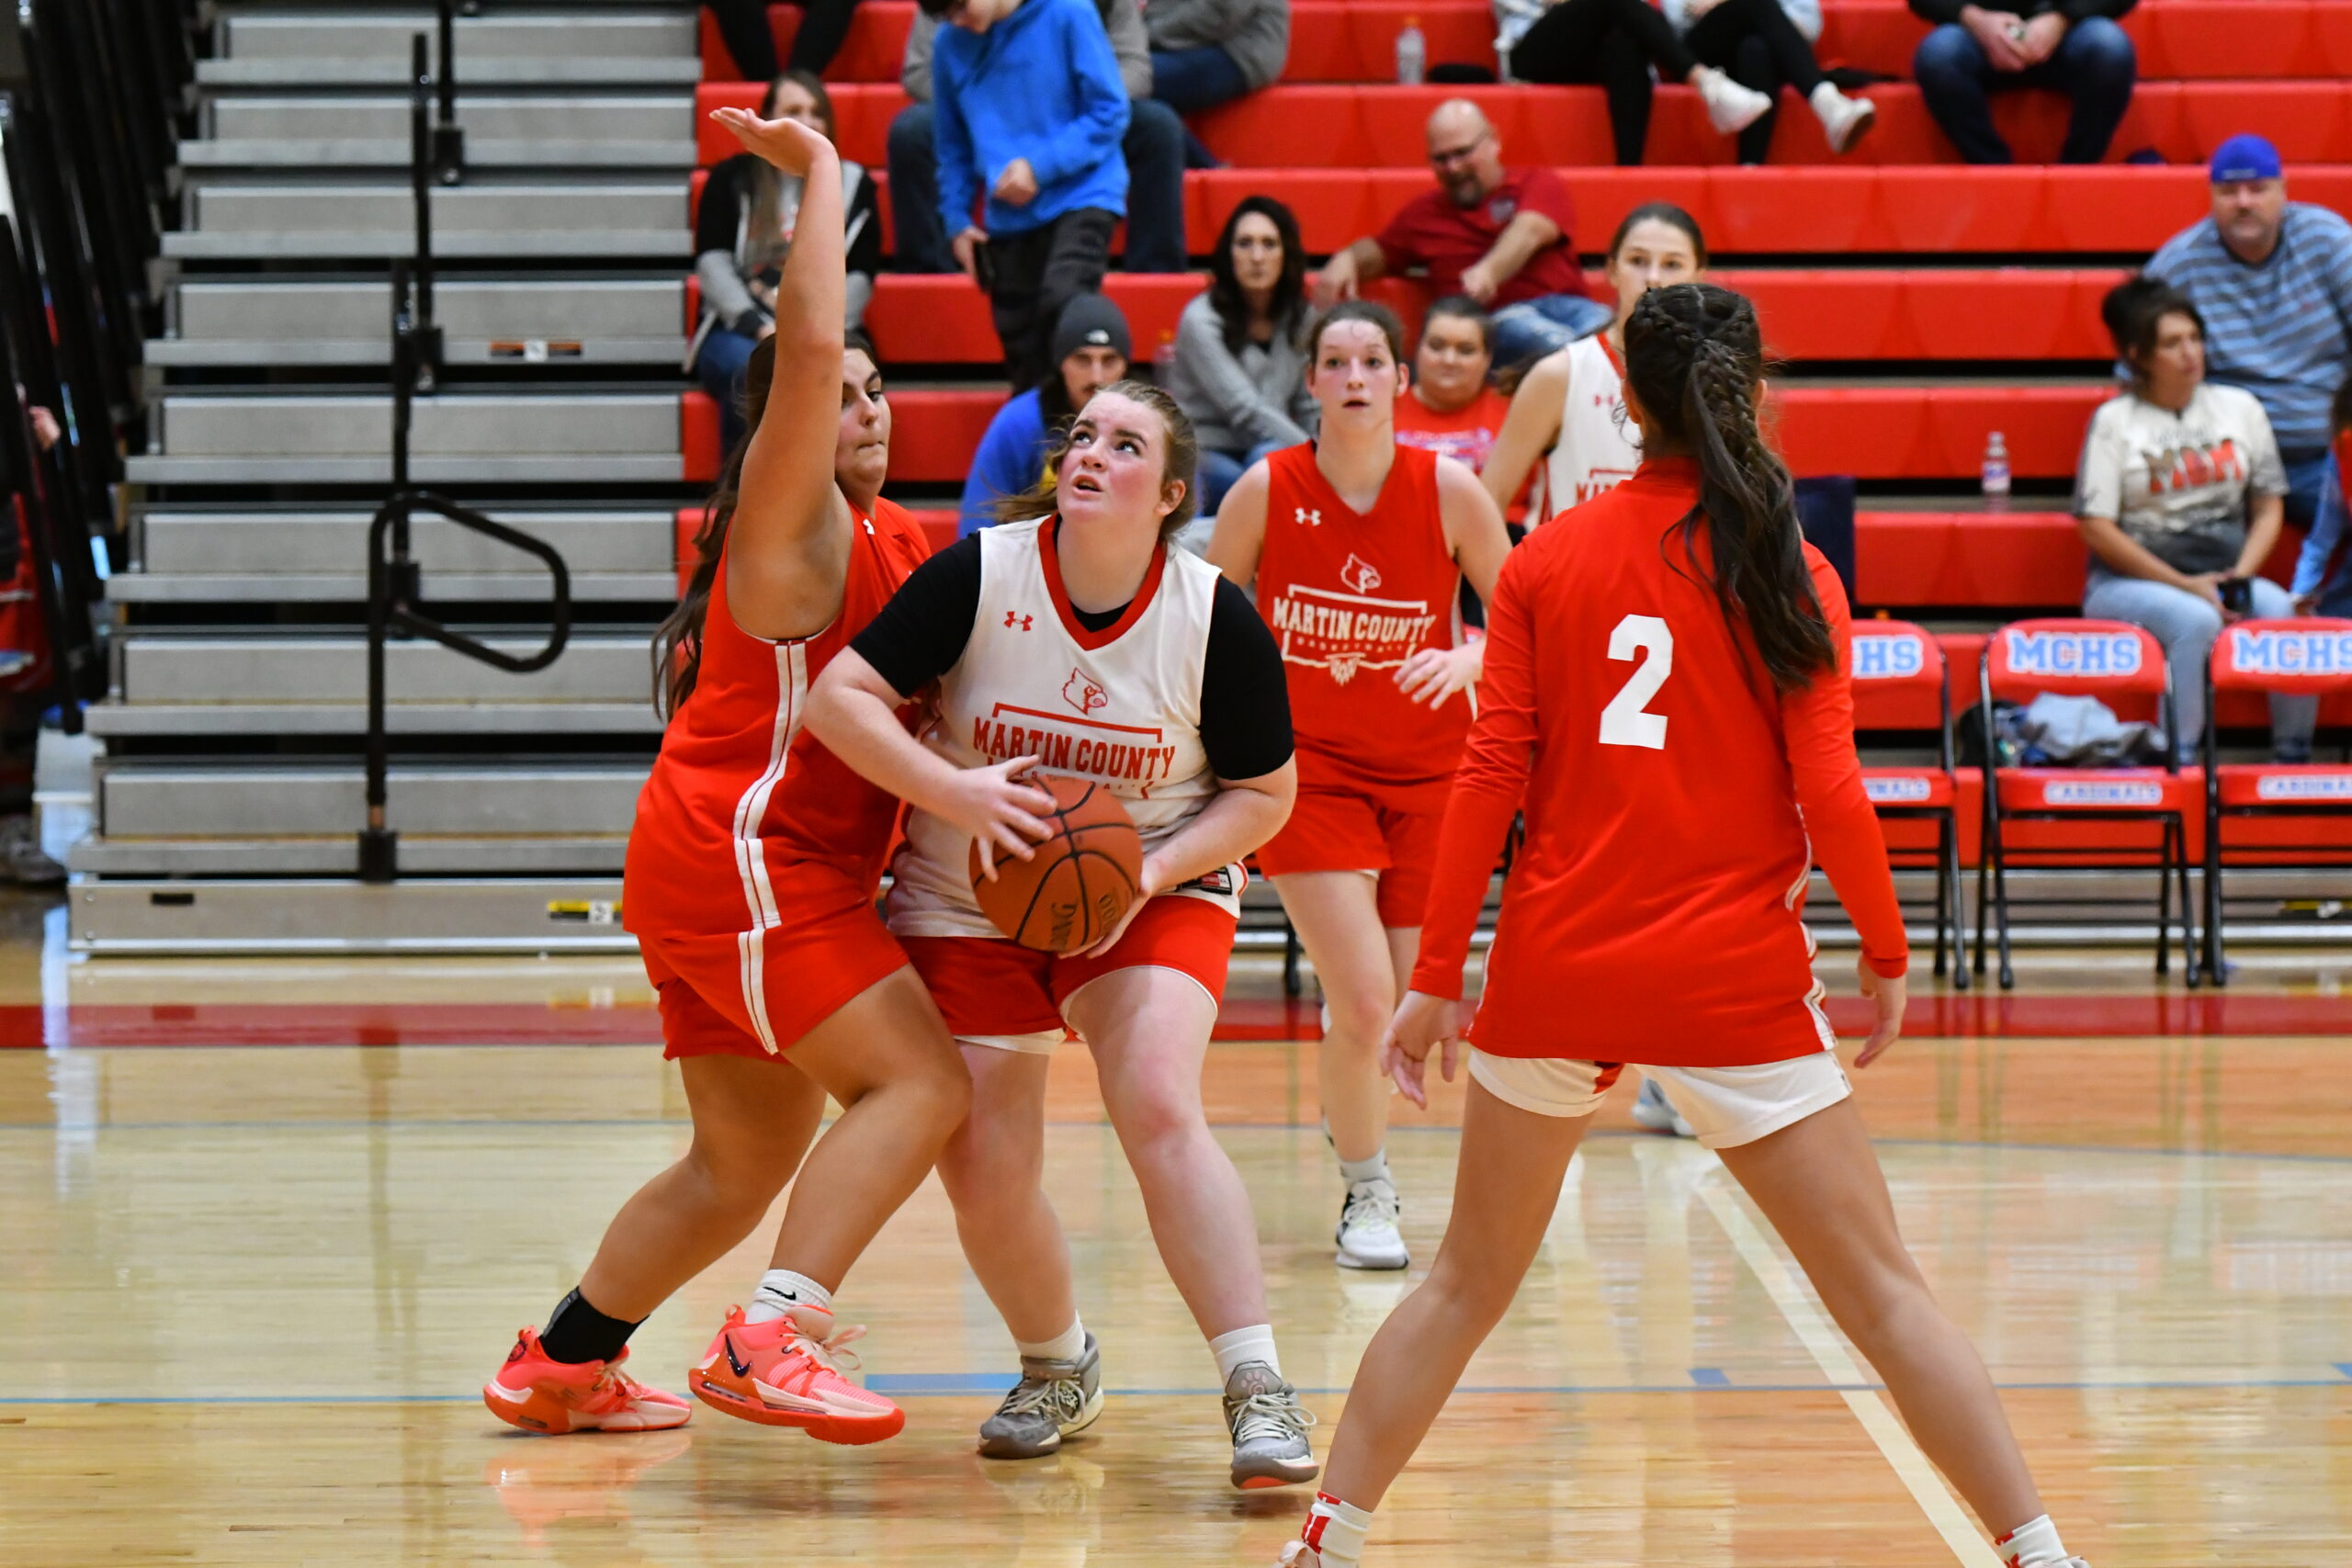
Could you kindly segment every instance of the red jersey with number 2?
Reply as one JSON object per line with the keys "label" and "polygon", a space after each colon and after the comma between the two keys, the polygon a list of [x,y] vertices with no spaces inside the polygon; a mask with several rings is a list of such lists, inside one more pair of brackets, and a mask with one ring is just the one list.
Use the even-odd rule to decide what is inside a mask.
{"label": "red jersey with number 2", "polygon": [[[1708,581],[1713,568],[1704,523],[1693,532],[1693,561],[1676,525],[1697,502],[1696,464],[1660,458],[1511,552],[1489,612],[1480,706],[1447,807],[1413,989],[1456,997],[1476,919],[1514,813],[1524,807],[1527,834],[1509,875],[1472,1042],[1491,1055],[1694,1066],[1753,1066],[1813,1054],[1832,1043],[1812,967],[1813,943],[1800,916],[1811,863],[1821,863],[1854,921],[1873,970],[1902,975],[1908,947],[1874,810],[1864,792],[1852,735],[1851,683],[1844,668],[1818,671],[1806,688],[1777,694],[1748,634],[1729,625]],[[1804,551],[1836,647],[1845,647],[1849,612],[1838,575],[1810,545]]]}
{"label": "red jersey with number 2", "polygon": [[1457,693],[1435,708],[1409,700],[1395,682],[1396,671],[1416,651],[1456,644],[1460,573],[1445,536],[1440,511],[1435,453],[1400,446],[1372,510],[1359,513],[1343,501],[1317,466],[1315,446],[1310,443],[1270,454],[1266,527],[1256,577],[1258,606],[1282,648],[1303,781],[1413,784],[1451,774],[1474,711],[1467,693]]}

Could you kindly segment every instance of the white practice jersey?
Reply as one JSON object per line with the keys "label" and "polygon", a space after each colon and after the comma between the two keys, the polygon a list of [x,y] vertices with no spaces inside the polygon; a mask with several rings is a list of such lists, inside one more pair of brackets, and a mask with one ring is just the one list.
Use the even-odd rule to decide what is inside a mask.
{"label": "white practice jersey", "polygon": [[[940,679],[936,716],[923,742],[960,769],[1035,755],[1044,772],[1098,782],[1122,800],[1150,850],[1203,809],[1218,788],[1199,734],[1201,691],[1218,571],[1187,550],[1168,548],[1120,621],[1098,633],[1081,626],[1062,588],[1047,519],[994,526],[980,533],[981,584],[975,623],[961,659]],[[969,884],[970,835],[927,813],[910,812],[886,908],[891,931],[904,935],[1001,937],[978,908]],[[1177,895],[1206,897],[1238,916],[1243,873],[1237,865]]]}
{"label": "white practice jersey", "polygon": [[1631,477],[1640,461],[1639,432],[1625,411],[1623,397],[1623,370],[1602,333],[1574,342],[1567,350],[1569,370],[1558,439],[1547,459],[1544,514],[1548,517],[1593,499]]}

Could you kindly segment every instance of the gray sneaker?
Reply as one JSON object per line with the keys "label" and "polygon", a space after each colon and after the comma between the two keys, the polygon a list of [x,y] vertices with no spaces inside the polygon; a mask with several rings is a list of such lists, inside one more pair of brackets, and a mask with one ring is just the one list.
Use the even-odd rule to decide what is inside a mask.
{"label": "gray sneaker", "polygon": [[1023,1357],[1023,1377],[980,1429],[978,1452],[984,1457],[1009,1461],[1042,1457],[1057,1452],[1063,1439],[1086,1428],[1099,1416],[1105,1399],[1101,1388],[1099,1345],[1090,1331],[1080,1357],[1069,1361]]}
{"label": "gray sneaker", "polygon": [[1306,1434],[1316,1418],[1300,1405],[1295,1390],[1264,1363],[1252,1361],[1237,1367],[1227,1383],[1223,1404],[1233,1444],[1231,1480],[1238,1488],[1255,1489],[1298,1483],[1313,1480],[1318,1472]]}
{"label": "gray sneaker", "polygon": [[33,818],[28,814],[0,818],[0,882],[26,887],[61,886],[67,879],[66,868],[48,856],[42,849]]}

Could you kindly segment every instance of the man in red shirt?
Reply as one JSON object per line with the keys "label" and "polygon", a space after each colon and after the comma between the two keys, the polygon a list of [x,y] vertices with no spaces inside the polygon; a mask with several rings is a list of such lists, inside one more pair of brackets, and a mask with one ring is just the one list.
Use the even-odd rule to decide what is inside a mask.
{"label": "man in red shirt", "polygon": [[1572,241],[1573,208],[1564,183],[1545,168],[1505,169],[1499,136],[1475,102],[1453,98],[1436,107],[1426,125],[1429,157],[1439,187],[1409,201],[1377,236],[1360,239],[1333,257],[1315,282],[1318,304],[1355,297],[1361,285],[1392,272],[1422,267],[1434,295],[1464,294],[1493,310],[1495,365],[1505,368],[1552,352],[1608,325],[1611,308],[1589,296]]}

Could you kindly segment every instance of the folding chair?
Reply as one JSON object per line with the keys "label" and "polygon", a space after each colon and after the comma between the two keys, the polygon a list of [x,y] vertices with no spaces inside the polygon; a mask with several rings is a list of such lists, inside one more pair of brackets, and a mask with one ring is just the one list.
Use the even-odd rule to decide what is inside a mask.
{"label": "folding chair", "polygon": [[[2219,697],[2232,692],[2324,696],[2352,690],[2352,619],[2312,618],[2244,620],[2223,630],[2207,664],[2207,726],[2202,738],[2206,805],[2204,863],[2204,973],[2216,987],[2227,983],[2222,948],[2225,902],[2222,833],[2225,819],[2278,818],[2333,821],[2338,826],[2333,842],[2262,841],[2236,846],[2236,863],[2276,869],[2325,866],[2342,871],[2352,853],[2352,765],[2342,763],[2222,763],[2218,761]],[[2340,857],[2325,861],[2296,858],[2326,854]]]}
{"label": "folding chair", "polygon": [[1922,627],[1902,621],[1872,620],[1857,623],[1849,636],[1847,663],[1852,684],[1856,730],[1936,730],[1939,751],[1936,763],[1905,767],[1864,767],[1863,785],[1881,819],[1933,822],[1934,846],[1889,844],[1890,860],[1900,869],[1932,868],[1936,873],[1934,976],[1943,976],[1949,951],[1956,987],[1970,986],[1962,926],[1956,807],[1958,792],[1951,739],[1951,694],[1948,666],[1940,643]]}
{"label": "folding chair", "polygon": [[[2200,978],[2193,933],[2185,822],[2195,807],[2195,781],[2181,776],[2171,738],[2178,733],[2169,672],[2161,646],[2148,632],[2122,622],[2081,619],[2041,619],[2010,623],[1988,637],[1980,667],[1981,717],[1986,765],[1975,966],[1981,976],[1984,965],[1984,907],[1989,890],[1997,936],[2000,986],[2012,988],[2009,896],[2005,877],[2012,853],[2030,856],[2036,866],[2097,867],[2144,863],[2153,852],[2158,874],[2155,971],[2168,973],[2173,900],[2177,890],[2183,961],[2192,987]],[[2097,696],[2114,705],[2153,697],[2166,742],[2163,765],[2104,769],[2000,766],[1993,727],[1995,699],[2025,700],[2042,693]],[[2111,835],[2096,834],[2066,843],[2009,845],[2007,826],[2021,822],[2140,824],[2156,829],[2155,844],[2113,842]],[[2044,907],[2105,912],[2112,900],[2055,896],[2036,898]]]}

